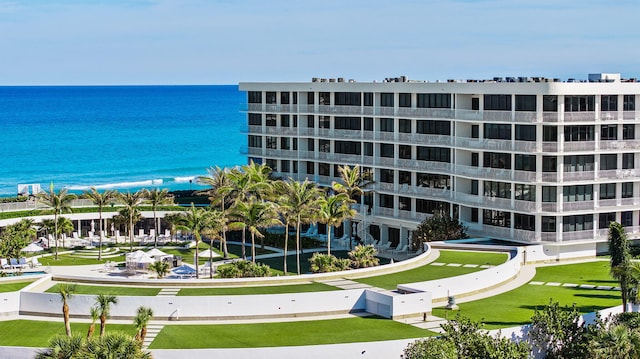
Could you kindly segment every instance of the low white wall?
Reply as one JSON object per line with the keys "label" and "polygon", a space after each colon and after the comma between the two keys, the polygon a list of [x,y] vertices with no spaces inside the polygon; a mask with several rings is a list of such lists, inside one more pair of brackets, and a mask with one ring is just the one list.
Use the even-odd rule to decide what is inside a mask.
{"label": "low white wall", "polygon": [[390,291],[378,292],[367,290],[365,294],[366,296],[366,311],[383,317],[396,319],[411,316],[418,315],[422,313],[430,313],[432,308],[431,293],[425,292],[405,294]]}
{"label": "low white wall", "polygon": [[38,351],[44,348],[20,347],[0,347],[0,358],[7,359],[17,359],[34,358]]}
{"label": "low white wall", "polygon": [[562,242],[527,246],[523,247],[526,252],[526,259],[527,263],[546,262],[554,262],[558,261],[589,257],[595,257],[598,251],[598,243],[594,242]]}
{"label": "low white wall", "polygon": [[18,314],[20,306],[20,292],[7,292],[5,293],[0,293],[0,316],[6,316]]}
{"label": "low white wall", "polygon": [[514,277],[519,273],[523,259],[522,254],[522,248],[518,246],[517,253],[508,261],[500,265],[483,270],[459,276],[429,281],[398,285],[398,289],[402,291],[413,292],[431,292],[433,300],[436,301],[445,299],[449,296],[461,296],[470,294],[484,290],[498,285]]}

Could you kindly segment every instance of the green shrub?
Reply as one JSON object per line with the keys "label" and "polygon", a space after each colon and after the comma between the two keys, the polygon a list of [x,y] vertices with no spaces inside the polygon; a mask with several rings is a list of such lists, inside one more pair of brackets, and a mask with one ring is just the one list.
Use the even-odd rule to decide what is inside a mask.
{"label": "green shrub", "polygon": [[258,264],[248,261],[241,260],[226,264],[218,267],[217,271],[220,278],[237,278],[260,277],[267,277],[271,276],[271,271],[270,266],[259,263]]}
{"label": "green shrub", "polygon": [[313,273],[323,273],[341,271],[350,269],[351,261],[348,259],[342,259],[338,258],[333,255],[331,255],[315,252],[309,260],[310,264],[310,268]]}

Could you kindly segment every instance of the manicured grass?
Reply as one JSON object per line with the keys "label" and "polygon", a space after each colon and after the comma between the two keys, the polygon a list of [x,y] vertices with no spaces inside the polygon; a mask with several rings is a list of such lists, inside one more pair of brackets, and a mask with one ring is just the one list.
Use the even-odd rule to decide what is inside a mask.
{"label": "manicured grass", "polygon": [[306,284],[290,285],[242,287],[214,288],[182,288],[178,294],[180,296],[204,296],[227,295],[246,295],[269,294],[297,293],[308,292],[331,291],[340,289],[329,285],[313,282],[315,283]]}
{"label": "manicured grass", "polygon": [[0,284],[0,293],[10,292],[17,291],[25,287],[33,282],[33,280],[29,280],[27,281],[13,282],[4,284]]}
{"label": "manicured grass", "polygon": [[[540,309],[549,304],[550,298],[562,306],[569,306],[576,302],[578,311],[586,313],[622,304],[619,291],[575,288],[556,286],[526,284],[512,291],[481,300],[465,303],[458,303],[460,314],[484,322],[488,329],[521,325],[529,323],[535,309]],[[593,262],[538,268],[538,273],[532,281],[616,286],[608,274],[607,262],[597,261]],[[456,313],[440,308],[434,308],[433,315],[452,318]]]}
{"label": "manicured grass", "polygon": [[[82,294],[93,295],[104,294],[126,296],[156,296],[160,290],[159,288],[154,288],[130,286],[123,286],[119,287],[111,286],[100,286],[80,285],[76,285],[76,290],[75,294]],[[45,291],[48,293],[58,293],[58,288],[59,284],[56,284]]]}
{"label": "manicured grass", "polygon": [[313,345],[340,343],[379,341],[430,336],[435,333],[390,320],[375,317],[361,318],[351,318],[331,320],[248,324],[193,325],[166,325],[152,343],[149,349],[222,348],[242,348]]}
{"label": "manicured grass", "polygon": [[[54,256],[39,258],[39,262],[44,266],[61,266],[84,265],[88,265],[103,264],[108,261],[115,262],[121,262],[125,261],[125,255],[120,255],[116,257],[108,258],[103,257],[100,261],[96,258],[81,258],[76,255],[70,254],[58,255],[58,260],[55,259]],[[83,256],[87,256],[86,252],[85,254],[80,254]]]}
{"label": "manicured grass", "polygon": [[[278,256],[276,257],[263,259],[259,259],[258,262],[269,265],[271,267],[273,275],[284,275],[284,260],[283,256]],[[305,252],[300,254],[300,259],[301,273],[311,273],[309,261],[314,252]],[[297,273],[296,254],[291,254],[287,256],[287,272],[293,275]],[[348,258],[348,251],[341,250],[343,251],[332,251],[331,254],[339,258]],[[388,264],[390,259],[380,258],[380,264]],[[322,251],[317,253],[326,254],[326,251]]]}
{"label": "manicured grass", "polygon": [[[8,321],[0,321],[0,346],[46,347],[50,339],[57,334],[65,334],[64,322],[14,320]],[[131,324],[111,324],[107,321],[106,331],[124,331],[133,336],[135,333],[135,327]],[[72,333],[79,333],[85,336],[89,327],[90,323],[75,323],[71,320]],[[99,321],[96,325],[96,333],[93,334],[98,336],[99,330]]]}
{"label": "manicured grass", "polygon": [[[482,270],[482,268],[477,268],[455,267],[426,265],[409,270],[391,274],[355,279],[355,281],[386,289],[396,289],[398,284],[419,282],[457,276]],[[446,263],[471,264],[486,265],[497,265],[503,263],[508,259],[508,255],[503,253],[487,252],[468,252],[440,250],[440,256],[435,262]]]}

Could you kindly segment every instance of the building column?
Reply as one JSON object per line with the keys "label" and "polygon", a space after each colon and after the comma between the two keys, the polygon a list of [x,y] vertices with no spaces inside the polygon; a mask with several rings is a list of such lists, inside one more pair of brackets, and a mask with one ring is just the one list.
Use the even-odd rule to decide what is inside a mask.
{"label": "building column", "polygon": [[383,244],[388,243],[389,239],[388,232],[388,225],[384,224],[380,224],[380,243]]}

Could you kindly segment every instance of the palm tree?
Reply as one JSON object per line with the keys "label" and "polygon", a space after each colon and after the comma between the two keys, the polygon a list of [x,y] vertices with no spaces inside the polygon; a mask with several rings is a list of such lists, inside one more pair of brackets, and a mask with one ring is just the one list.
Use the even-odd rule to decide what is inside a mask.
{"label": "palm tree", "polygon": [[349,252],[349,256],[352,261],[353,267],[358,268],[363,268],[375,266],[379,265],[379,259],[376,257],[377,251],[373,245],[357,245],[353,250]]}
{"label": "palm tree", "polygon": [[349,207],[350,199],[344,192],[326,197],[322,198],[319,213],[319,222],[327,224],[327,254],[331,255],[331,236],[332,226],[337,228],[347,219],[353,218],[357,212]]}
{"label": "palm tree", "polygon": [[158,279],[160,279],[164,277],[168,272],[169,274],[169,263],[164,261],[158,261],[149,265],[149,269],[155,271],[157,274]]}
{"label": "palm tree", "polygon": [[130,251],[133,252],[133,245],[134,219],[137,213],[139,213],[138,208],[144,201],[144,191],[139,191],[134,193],[126,192],[128,193],[120,193],[118,197],[119,201],[124,205],[124,212],[126,212],[128,220],[128,230],[130,245]]}
{"label": "palm tree", "polygon": [[99,294],[96,298],[96,305],[100,313],[100,338],[104,335],[106,328],[106,321],[110,314],[110,308],[111,304],[117,304],[118,301],[116,296],[112,295]]}
{"label": "palm tree", "polygon": [[136,316],[134,318],[134,324],[136,328],[137,332],[136,331],[135,339],[142,343],[144,342],[147,332],[147,326],[149,322],[153,317],[153,309],[146,307],[142,306],[138,308]]}
{"label": "palm tree", "polygon": [[150,353],[142,350],[141,342],[130,336],[128,333],[116,331],[117,332],[111,332],[100,338],[86,342],[83,350],[78,357],[86,358],[99,359],[127,358],[128,359],[148,359],[152,357]]}
{"label": "palm tree", "polygon": [[[362,172],[360,168],[357,164],[352,168],[347,165],[338,167],[340,174],[342,183],[336,182],[332,182],[332,188],[338,193],[345,193],[353,202],[348,205],[351,210],[353,204],[367,192],[367,187],[371,186],[373,182],[371,179],[371,172],[367,171]],[[349,244],[349,248],[352,249],[352,238],[350,235]],[[350,222],[347,222],[347,227],[350,233],[351,231],[350,226]]]}
{"label": "palm tree", "polygon": [[159,224],[158,226],[157,210],[160,205],[169,204],[173,203],[173,196],[169,194],[168,189],[161,189],[156,188],[154,189],[145,191],[146,197],[152,207],[154,218],[154,247],[157,248],[158,230]]}
{"label": "palm tree", "polygon": [[283,266],[284,275],[288,274],[287,262],[287,258],[289,235],[289,226],[295,223],[296,218],[292,214],[290,208],[286,202],[286,198],[287,182],[278,180],[280,181],[275,182],[274,186],[278,195],[278,204],[277,208],[283,221],[285,227],[284,248],[283,256],[284,261]]}
{"label": "palm tree", "polygon": [[[213,278],[213,242],[214,238],[220,239],[221,243],[221,247],[225,248],[224,249],[224,258],[228,258],[228,254],[226,242],[226,237],[224,234],[228,228],[228,219],[225,212],[215,209],[211,209],[209,212],[208,227],[203,230],[203,234],[205,234],[210,237],[209,260],[209,268],[210,278]],[[225,246],[222,246],[223,241]]]}
{"label": "palm tree", "polygon": [[111,190],[104,191],[102,194],[95,187],[91,187],[90,189],[84,192],[84,196],[92,201],[94,205],[98,205],[99,217],[99,245],[98,260],[101,260],[102,251],[103,233],[103,220],[102,218],[103,208],[111,203],[115,197],[115,192]]}
{"label": "palm tree", "polygon": [[[204,176],[198,177],[198,182],[210,186],[211,189],[200,192],[208,195],[212,205],[213,206],[219,203],[221,211],[224,215],[226,212],[226,208],[228,196],[233,191],[232,183],[228,176],[229,170],[218,167],[208,169],[209,176]],[[220,244],[221,250],[225,259],[228,258],[228,252],[226,236],[227,229],[226,226],[222,231],[222,238]]]}
{"label": "palm tree", "polygon": [[205,208],[196,208],[192,202],[191,207],[189,211],[183,213],[182,221],[177,227],[185,230],[191,233],[195,239],[195,256],[196,278],[199,278],[199,272],[198,268],[199,262],[198,249],[201,238],[201,233],[208,230],[211,226],[211,213],[209,209]]}
{"label": "palm tree", "polygon": [[247,229],[251,235],[251,247],[252,261],[254,264],[256,259],[255,246],[255,237],[262,238],[265,236],[260,232],[260,228],[267,228],[283,224],[278,218],[278,214],[273,203],[254,200],[247,202],[238,202],[235,207],[232,215],[240,221],[233,224],[239,227],[237,228]]}
{"label": "palm tree", "polygon": [[38,351],[35,357],[37,359],[49,359],[72,358],[76,358],[78,354],[82,352],[83,348],[83,341],[82,337],[78,335],[70,336],[56,335],[49,341],[47,350]]}
{"label": "palm tree", "polygon": [[54,224],[55,228],[54,232],[56,236],[55,247],[55,260],[58,260],[58,231],[57,227],[58,221],[58,216],[62,214],[71,212],[71,202],[77,197],[73,194],[69,194],[67,189],[61,189],[57,192],[54,191],[53,183],[51,183],[49,190],[38,193],[38,200],[44,205],[49,207],[53,210],[54,218]]}
{"label": "palm tree", "polygon": [[[301,275],[300,266],[300,228],[302,224],[312,223],[315,221],[314,212],[319,206],[318,202],[320,197],[321,191],[317,188],[316,184],[305,179],[305,182],[299,182],[289,178],[289,180],[281,184],[281,192],[280,205],[284,207],[288,212],[296,226],[296,251],[297,273]],[[286,250],[285,252],[285,262],[286,260]]]}
{"label": "palm tree", "polygon": [[610,256],[610,272],[613,277],[618,280],[620,284],[623,307],[623,311],[626,313],[629,293],[629,284],[630,280],[629,273],[630,252],[625,229],[620,223],[614,222],[610,222],[609,229],[608,240]]}
{"label": "palm tree", "polygon": [[172,239],[175,237],[178,225],[182,219],[182,213],[178,212],[176,213],[170,213],[165,215],[164,217],[164,221],[168,224],[172,238]]}
{"label": "palm tree", "polygon": [[100,312],[98,308],[96,306],[92,306],[90,309],[90,315],[92,320],[87,333],[87,340],[91,340],[92,337],[95,330],[95,324],[97,320],[98,320],[100,316]]}
{"label": "palm tree", "polygon": [[62,302],[62,309],[65,328],[66,333],[67,337],[71,337],[71,331],[69,314],[69,310],[68,301],[72,297],[76,290],[76,285],[74,284],[60,283],[57,288],[60,299]]}

